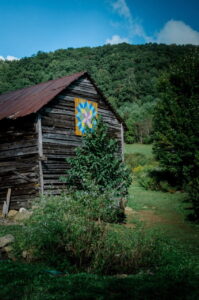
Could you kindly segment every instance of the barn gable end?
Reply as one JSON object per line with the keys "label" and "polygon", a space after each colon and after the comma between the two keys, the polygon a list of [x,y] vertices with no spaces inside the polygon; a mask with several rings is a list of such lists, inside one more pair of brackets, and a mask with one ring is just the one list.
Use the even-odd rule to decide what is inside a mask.
{"label": "barn gable end", "polygon": [[[11,203],[11,208],[18,208],[22,206],[27,206],[28,201],[42,193],[47,194],[59,194],[64,187],[60,179],[70,167],[65,159],[68,157],[74,156],[76,147],[82,145],[82,137],[75,134],[75,98],[79,98],[90,101],[90,103],[97,103],[98,109],[98,113],[107,125],[111,137],[115,137],[120,143],[120,152],[122,155],[123,141],[123,135],[122,122],[98,89],[95,84],[87,73],[81,73],[83,74],[72,82],[50,101],[41,108],[34,114],[14,120],[1,120],[8,126],[0,129],[0,137],[1,141],[0,150],[0,207],[6,196],[6,191],[10,186],[12,190]],[[21,123],[21,132],[18,128],[18,123]],[[4,166],[8,167],[7,171],[3,171]],[[5,149],[9,145],[9,151]]]}
{"label": "barn gable end", "polygon": [[63,188],[63,184],[60,180],[60,176],[64,176],[66,170],[70,168],[65,159],[70,156],[74,156],[76,147],[82,145],[82,137],[75,134],[75,106],[74,99],[78,97],[98,104],[98,112],[102,117],[104,121],[107,125],[111,136],[117,138],[121,142],[121,125],[111,110],[108,107],[90,80],[85,76],[70,85],[67,89],[62,92],[50,103],[42,109],[41,114],[43,148],[43,154],[45,158],[42,163],[43,169],[43,173],[44,193],[51,192],[54,194],[59,194],[61,188]]}

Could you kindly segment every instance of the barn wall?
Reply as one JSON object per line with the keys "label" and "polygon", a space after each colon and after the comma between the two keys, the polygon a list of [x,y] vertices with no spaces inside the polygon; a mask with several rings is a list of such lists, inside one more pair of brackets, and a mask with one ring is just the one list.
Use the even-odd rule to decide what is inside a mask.
{"label": "barn wall", "polygon": [[[108,126],[110,135],[118,139],[121,146],[121,125],[108,106],[102,99],[89,79],[85,77],[83,77],[66,89],[41,111],[42,134],[43,144],[43,154],[46,159],[42,162],[43,168],[43,172],[44,192],[46,193],[59,194],[59,189],[63,188],[63,183],[60,182],[60,176],[65,175],[65,171],[71,167],[66,163],[65,158],[72,156],[74,156],[76,147],[81,145],[83,137],[75,135],[75,109],[74,98],[77,97],[93,101],[98,103],[98,114],[101,115],[104,121]],[[120,147],[120,151],[122,152],[122,147]]]}
{"label": "barn wall", "polygon": [[38,176],[39,178],[38,161],[38,142],[35,124],[35,118],[31,117],[26,117],[14,121],[10,120],[1,121],[0,132],[0,210],[5,200],[8,188],[11,188],[11,209],[27,206],[28,201],[38,196],[39,191]]}

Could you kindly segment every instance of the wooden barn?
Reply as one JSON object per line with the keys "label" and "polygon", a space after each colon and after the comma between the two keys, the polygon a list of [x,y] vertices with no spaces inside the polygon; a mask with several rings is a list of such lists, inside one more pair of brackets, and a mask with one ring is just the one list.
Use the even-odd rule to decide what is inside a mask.
{"label": "wooden barn", "polygon": [[15,209],[22,207],[27,207],[31,200],[39,195],[48,193],[59,194],[63,186],[60,180],[60,176],[65,174],[65,170],[69,168],[64,158],[74,155],[75,147],[80,146],[86,125],[91,126],[91,119],[99,114],[107,125],[111,136],[116,138],[120,141],[121,149],[121,155],[123,155],[123,122],[102,94],[92,79],[86,71],[72,75],[42,83],[29,87],[0,95],[0,210],[6,198],[8,189],[11,189],[11,197],[10,208]]}

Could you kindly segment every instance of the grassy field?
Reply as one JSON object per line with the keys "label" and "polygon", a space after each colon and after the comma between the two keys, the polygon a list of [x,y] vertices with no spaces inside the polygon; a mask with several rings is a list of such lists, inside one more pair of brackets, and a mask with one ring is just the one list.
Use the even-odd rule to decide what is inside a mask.
{"label": "grassy field", "polygon": [[181,193],[177,193],[173,194],[154,191],[147,191],[140,187],[135,185],[130,188],[130,194],[128,206],[132,208],[133,212],[130,214],[128,214],[128,223],[136,223],[138,219],[144,226],[152,228],[162,232],[162,235],[169,239],[173,240],[179,245],[184,246],[184,248],[192,254],[199,255],[199,226],[188,221],[187,216],[190,211],[190,204],[185,201],[185,195]]}
{"label": "grassy field", "polygon": [[152,151],[152,145],[136,144],[126,144],[125,147],[125,153],[127,154],[140,153],[144,155],[148,158],[151,158],[153,156]]}
{"label": "grassy field", "polygon": [[[199,244],[199,226],[186,220],[187,216],[190,211],[190,204],[185,201],[186,195],[180,192],[172,193],[145,190],[134,181],[130,189],[130,193],[127,211],[127,221],[125,225],[120,225],[134,228],[143,227],[143,231],[154,231],[170,244],[171,241],[175,245],[172,253],[169,252],[170,246],[166,249],[168,258],[172,261],[168,265],[161,267],[154,273],[149,270],[143,271],[136,274],[128,275],[124,274],[120,276],[102,276],[84,273],[63,275],[59,277],[53,276],[46,271],[48,267],[37,262],[29,264],[18,261],[0,260],[0,299],[4,300],[50,299],[114,299],[147,299],[145,300],[162,299],[194,300],[199,299],[198,281],[199,279],[199,266],[198,262]],[[152,147],[149,145],[143,145],[135,144],[133,145],[126,145],[126,153],[141,153],[151,160],[152,157]],[[12,233],[17,237],[17,232],[21,230],[19,225],[12,225],[6,226],[0,225],[0,237],[6,233]],[[182,258],[179,254],[178,251],[182,251]]]}
{"label": "grassy field", "polygon": [[[198,255],[199,253],[199,225],[192,223],[188,221],[188,216],[192,211],[190,203],[186,201],[186,195],[181,192],[172,193],[146,190],[134,182],[130,188],[130,193],[128,205],[134,210],[128,216],[128,223],[136,223],[138,220],[142,222],[143,226],[150,227],[162,232],[165,237],[175,240],[177,244],[184,246],[186,250]],[[146,145],[134,144],[132,145],[126,145],[126,153],[143,153],[148,159],[153,157],[151,145]]]}

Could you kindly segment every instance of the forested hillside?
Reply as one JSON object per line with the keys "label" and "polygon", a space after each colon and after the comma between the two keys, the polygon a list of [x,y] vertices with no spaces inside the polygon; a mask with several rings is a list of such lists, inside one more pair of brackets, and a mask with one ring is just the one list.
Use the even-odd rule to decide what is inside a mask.
{"label": "forested hillside", "polygon": [[71,48],[58,50],[50,53],[39,52],[31,57],[26,57],[18,61],[4,61],[0,60],[0,93],[21,88],[41,82],[60,77],[73,73],[85,70],[89,72],[105,95],[125,120],[129,129],[126,135],[126,141],[148,142],[150,139],[150,134],[152,127],[151,122],[154,107],[158,99],[157,83],[164,72],[167,72],[173,65],[178,63],[185,56],[190,56],[195,52],[199,52],[199,47],[189,45],[185,46],[148,44],[144,45],[131,45],[125,43],[117,45],[109,45],[93,48],[88,47],[75,49]]}

